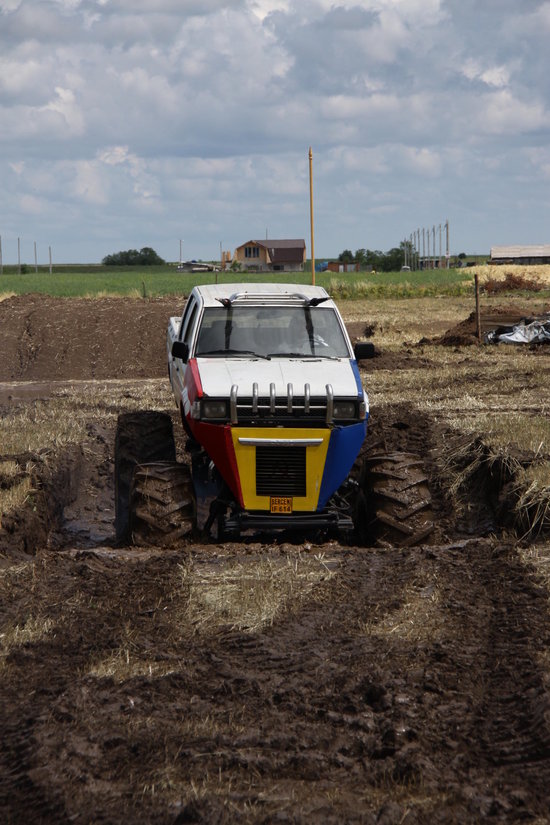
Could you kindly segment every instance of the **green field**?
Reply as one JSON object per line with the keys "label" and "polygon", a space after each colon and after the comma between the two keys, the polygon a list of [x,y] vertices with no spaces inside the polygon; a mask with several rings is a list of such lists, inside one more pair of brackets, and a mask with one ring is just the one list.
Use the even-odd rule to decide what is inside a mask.
{"label": "green field", "polygon": [[[151,297],[173,294],[187,294],[196,283],[266,282],[311,283],[311,271],[279,273],[240,273],[236,272],[200,273],[178,273],[173,266],[159,266],[110,268],[90,265],[54,267],[51,275],[46,267],[35,271],[18,274],[16,266],[5,266],[0,279],[0,294],[42,293],[57,296],[81,296],[112,295]],[[473,276],[464,270],[449,269],[412,272],[379,273],[363,272],[346,273],[316,272],[314,281],[336,296],[348,298],[363,297],[409,297],[427,295],[460,295],[470,292]]]}

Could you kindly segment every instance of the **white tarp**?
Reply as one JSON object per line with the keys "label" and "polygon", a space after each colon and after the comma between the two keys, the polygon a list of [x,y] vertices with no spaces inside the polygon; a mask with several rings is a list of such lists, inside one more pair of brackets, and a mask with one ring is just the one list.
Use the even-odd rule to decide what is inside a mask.
{"label": "white tarp", "polygon": [[513,326],[505,328],[500,327],[488,333],[486,337],[486,342],[491,343],[524,344],[545,343],[550,343],[550,319],[546,320],[538,320],[529,322],[523,321]]}

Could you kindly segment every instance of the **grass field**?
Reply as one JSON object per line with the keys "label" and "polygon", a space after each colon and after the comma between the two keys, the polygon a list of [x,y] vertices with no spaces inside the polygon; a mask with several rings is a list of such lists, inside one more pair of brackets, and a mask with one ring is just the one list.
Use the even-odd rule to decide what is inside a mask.
{"label": "grass field", "polygon": [[[311,283],[311,271],[266,274],[225,272],[211,273],[182,273],[169,266],[107,268],[96,266],[55,267],[52,274],[46,269],[18,274],[15,267],[4,267],[4,272],[0,277],[0,294],[24,294],[36,292],[58,296],[115,295],[151,297],[173,294],[187,294],[196,283],[266,282]],[[445,294],[460,295],[471,290],[472,275],[464,270],[427,270],[422,272],[370,273],[316,273],[316,284],[325,287],[334,294],[350,298],[369,295],[383,297],[407,297],[420,294]]]}

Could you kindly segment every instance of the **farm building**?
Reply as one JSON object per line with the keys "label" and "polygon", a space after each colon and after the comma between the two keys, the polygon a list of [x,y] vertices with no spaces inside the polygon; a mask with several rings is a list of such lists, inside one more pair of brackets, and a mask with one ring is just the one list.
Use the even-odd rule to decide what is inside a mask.
{"label": "farm building", "polygon": [[303,271],[306,255],[305,241],[300,239],[265,240],[251,240],[236,248],[233,259],[239,263],[242,267],[252,271]]}
{"label": "farm building", "polygon": [[533,245],[527,246],[515,245],[499,246],[491,247],[491,252],[490,263],[497,264],[546,264],[550,263],[550,244],[544,244],[540,245]]}
{"label": "farm building", "polygon": [[332,272],[356,272],[360,271],[360,264],[354,261],[348,262],[332,261],[328,263],[328,270]]}

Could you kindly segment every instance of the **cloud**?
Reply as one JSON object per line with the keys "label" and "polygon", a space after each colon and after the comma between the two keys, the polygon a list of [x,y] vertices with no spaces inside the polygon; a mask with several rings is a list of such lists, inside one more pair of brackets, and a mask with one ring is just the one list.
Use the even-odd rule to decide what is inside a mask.
{"label": "cloud", "polygon": [[[16,236],[31,220],[34,234],[52,233],[54,246],[70,259],[101,259],[111,243],[140,246],[140,233],[167,258],[175,238],[188,237],[195,257],[216,255],[221,238],[227,248],[253,235],[308,236],[307,147],[313,144],[320,255],[363,246],[389,248],[418,221],[438,222],[454,209],[465,239],[459,246],[490,246],[493,238],[481,238],[482,224],[461,205],[468,199],[492,214],[491,195],[497,190],[504,201],[518,175],[525,190],[533,193],[532,210],[543,214],[547,203],[540,189],[540,178],[547,180],[550,82],[543,55],[550,26],[549,0],[484,0],[269,0],[0,0],[0,175],[4,186],[0,224]],[[500,226],[489,217],[484,233],[496,235],[507,221],[499,214]]]}

